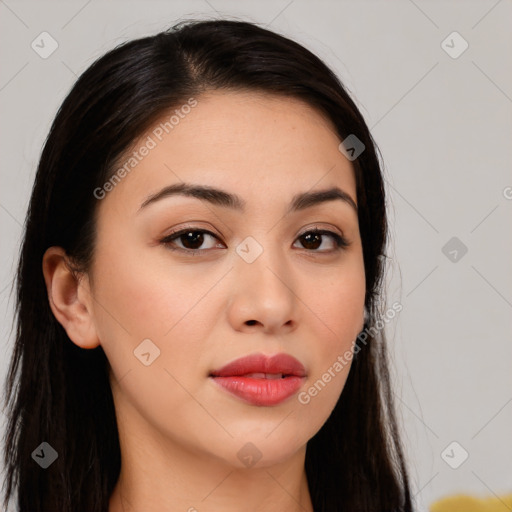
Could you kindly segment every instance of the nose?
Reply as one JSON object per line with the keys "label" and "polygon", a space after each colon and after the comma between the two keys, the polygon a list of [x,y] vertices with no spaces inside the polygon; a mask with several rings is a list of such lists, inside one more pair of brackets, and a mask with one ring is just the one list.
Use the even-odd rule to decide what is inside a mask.
{"label": "nose", "polygon": [[234,284],[229,302],[228,317],[234,329],[240,331],[253,332],[257,330],[264,333],[279,335],[293,331],[297,326],[297,312],[299,300],[295,290],[296,284],[292,270],[284,260],[284,256],[266,248],[255,261],[249,263],[237,255],[232,272]]}

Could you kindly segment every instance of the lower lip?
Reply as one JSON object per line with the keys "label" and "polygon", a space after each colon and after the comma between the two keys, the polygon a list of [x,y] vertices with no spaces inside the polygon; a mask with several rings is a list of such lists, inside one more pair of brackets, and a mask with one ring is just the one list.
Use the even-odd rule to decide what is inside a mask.
{"label": "lower lip", "polygon": [[296,393],[300,389],[305,377],[291,376],[279,379],[262,379],[239,376],[232,377],[212,377],[214,381],[229,392],[252,405],[267,406],[277,405]]}

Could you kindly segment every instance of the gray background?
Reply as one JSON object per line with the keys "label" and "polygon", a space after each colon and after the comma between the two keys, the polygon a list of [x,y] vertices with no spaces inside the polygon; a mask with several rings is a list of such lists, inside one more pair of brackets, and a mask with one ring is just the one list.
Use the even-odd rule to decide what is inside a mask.
{"label": "gray background", "polygon": [[[10,290],[26,210],[40,150],[57,109],[79,73],[110,48],[127,39],[157,32],[184,18],[229,16],[261,23],[306,45],[332,67],[355,97],[382,152],[385,165],[392,239],[389,251],[388,302],[400,301],[404,309],[387,327],[399,416],[402,421],[415,498],[420,511],[442,496],[460,492],[489,495],[512,492],[512,424],[511,327],[512,291],[511,252],[512,175],[510,171],[512,130],[512,30],[512,3],[508,1],[449,1],[339,2],[291,0],[258,3],[214,0],[191,2],[101,2],[0,1],[1,66],[0,70],[1,154],[0,228],[1,232],[0,298],[2,334],[0,344],[0,377],[4,380],[13,340],[10,330],[13,312]],[[44,60],[30,46],[44,30],[58,42],[57,50]],[[450,34],[456,30],[470,46],[455,59],[451,57],[463,49],[463,41]],[[452,237],[457,237],[455,245],[442,249]],[[470,455],[461,465],[463,449]]]}

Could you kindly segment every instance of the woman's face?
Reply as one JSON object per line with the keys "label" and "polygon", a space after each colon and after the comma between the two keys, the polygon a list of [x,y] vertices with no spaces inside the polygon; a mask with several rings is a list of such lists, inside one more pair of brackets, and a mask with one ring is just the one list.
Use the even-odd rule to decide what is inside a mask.
{"label": "woman's face", "polygon": [[[350,358],[345,357],[362,327],[365,286],[363,256],[356,209],[345,197],[316,201],[296,197],[336,188],[356,203],[355,177],[351,164],[338,148],[340,142],[331,124],[309,106],[297,100],[243,92],[210,92],[165,115],[138,141],[116,168],[126,167],[119,180],[105,186],[98,205],[97,244],[89,276],[92,324],[111,365],[111,380],[120,431],[150,442],[156,438],[162,453],[190,453],[243,468],[257,461],[259,466],[275,464],[297,454],[326,421],[342,392],[350,367]],[[306,375],[261,381],[257,371],[250,377],[214,378],[211,373],[239,358],[257,354],[270,357],[282,353],[292,356],[302,364]],[[160,193],[167,187],[186,184],[191,187],[210,187],[224,192],[205,194],[202,199],[189,195]],[[337,236],[345,238],[349,245],[337,247]],[[186,228],[185,235],[169,236]],[[312,230],[333,232],[315,235]]]}

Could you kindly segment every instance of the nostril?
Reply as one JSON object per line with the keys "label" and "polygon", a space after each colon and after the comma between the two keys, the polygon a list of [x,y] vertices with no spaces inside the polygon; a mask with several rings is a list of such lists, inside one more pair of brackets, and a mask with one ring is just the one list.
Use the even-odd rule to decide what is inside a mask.
{"label": "nostril", "polygon": [[248,326],[249,325],[253,325],[257,322],[255,320],[251,320],[246,322]]}

